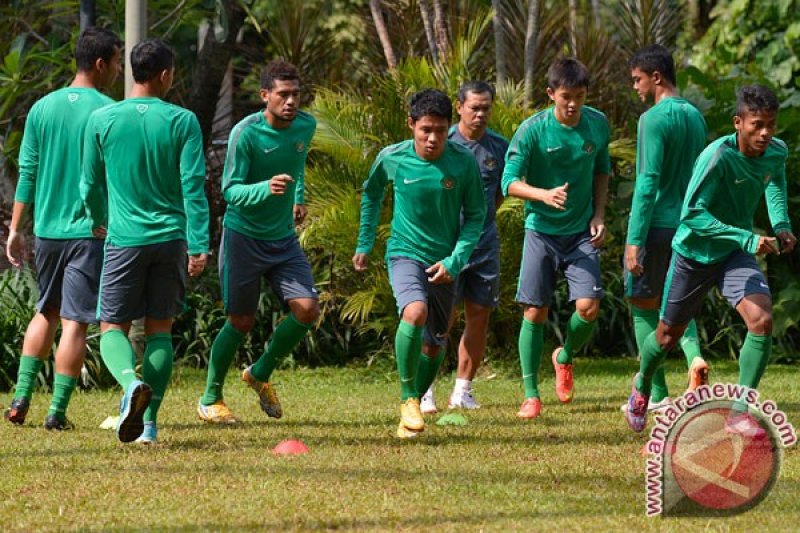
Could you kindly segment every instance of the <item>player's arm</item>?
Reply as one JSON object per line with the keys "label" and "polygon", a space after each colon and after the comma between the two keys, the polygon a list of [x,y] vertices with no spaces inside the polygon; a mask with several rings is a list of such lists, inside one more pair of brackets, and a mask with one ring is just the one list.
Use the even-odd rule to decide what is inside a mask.
{"label": "player's arm", "polygon": [[595,160],[593,182],[593,206],[594,210],[590,225],[591,242],[594,247],[600,247],[604,243],[606,236],[605,213],[607,201],[609,178],[611,168],[608,144],[610,135],[610,131],[606,141],[598,151]]}
{"label": "player's arm", "polygon": [[186,214],[187,226],[186,231],[187,235],[188,253],[190,255],[189,270],[190,275],[198,275],[205,266],[205,261],[209,248],[209,208],[205,193],[205,162],[203,154],[203,148],[202,135],[198,121],[194,114],[190,114],[186,125],[185,138],[180,155],[180,171],[184,208]]}
{"label": "player's arm", "polygon": [[[229,137],[228,149],[223,172],[223,182],[222,191],[224,199],[228,204],[243,207],[255,206],[264,202],[275,193],[282,194],[291,178],[287,175],[283,174],[255,183],[247,183],[246,180],[250,170],[252,148],[250,143],[249,136],[238,128],[234,128]],[[271,188],[278,186],[273,193]]]}
{"label": "player's arm", "polygon": [[38,108],[34,107],[26,119],[25,129],[19,155],[19,174],[12,213],[6,249],[6,257],[14,267],[21,268],[24,260],[25,240],[21,232],[22,227],[29,205],[33,204],[35,199],[36,182],[39,164],[39,142],[37,130],[35,123],[38,115]]}
{"label": "player's arm", "polygon": [[9,227],[9,233],[6,248],[6,255],[9,262],[16,268],[22,268],[25,257],[25,240],[20,230],[27,211],[28,204],[19,201],[15,201],[12,210],[12,218]]}
{"label": "player's arm", "polygon": [[359,234],[355,253],[352,259],[353,264],[356,271],[366,271],[368,264],[368,255],[373,248],[379,219],[388,178],[383,161],[383,156],[379,154],[370,171],[368,178],[364,183],[361,201]]}
{"label": "player's arm", "polygon": [[295,224],[301,224],[304,220],[307,214],[307,210],[304,197],[304,179],[305,167],[308,151],[308,147],[312,138],[310,137],[306,140],[305,147],[305,152],[294,175],[296,176],[295,193],[293,211],[293,217]]}
{"label": "player's arm", "polygon": [[788,206],[786,184],[785,166],[782,165],[779,172],[770,180],[765,190],[765,195],[770,222],[773,228],[774,233],[781,242],[781,253],[791,253],[796,245],[797,240],[793,233],[788,212]]}
{"label": "player's arm", "polygon": [[102,236],[98,233],[105,226],[107,219],[106,169],[102,151],[99,120],[96,118],[96,114],[91,114],[84,135],[84,143],[80,191],[88,215],[92,222],[92,228],[96,236]]}
{"label": "player's arm", "polygon": [[529,163],[532,151],[536,149],[534,138],[530,126],[523,126],[517,130],[509,146],[506,156],[501,185],[502,191],[505,196],[512,196],[529,201],[540,202],[563,211],[567,198],[568,183],[552,189],[544,189],[535,187],[529,184],[531,176],[527,176]]}

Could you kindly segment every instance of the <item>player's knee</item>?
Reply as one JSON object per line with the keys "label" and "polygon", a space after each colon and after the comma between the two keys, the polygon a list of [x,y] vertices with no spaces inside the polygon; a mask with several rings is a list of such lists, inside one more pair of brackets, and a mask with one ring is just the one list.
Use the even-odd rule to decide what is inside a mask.
{"label": "player's knee", "polygon": [[747,325],[750,332],[760,335],[767,335],[772,333],[773,323],[772,313],[768,311],[764,311],[751,319]]}
{"label": "player's knee", "polygon": [[403,309],[402,316],[402,320],[415,326],[422,326],[426,323],[428,312],[427,306],[424,302],[416,301],[409,304]]}
{"label": "player's knee", "polygon": [[233,315],[228,317],[228,320],[232,327],[241,333],[246,334],[250,332],[253,328],[255,324],[255,316],[247,315]]}
{"label": "player's knee", "polygon": [[307,325],[315,323],[320,315],[320,310],[318,302],[315,300],[310,300],[312,301],[299,303],[292,308],[292,313],[295,317],[297,321]]}
{"label": "player's knee", "polygon": [[597,318],[599,312],[600,304],[599,300],[592,299],[587,301],[578,301],[576,304],[576,311],[581,319],[587,322],[594,322]]}

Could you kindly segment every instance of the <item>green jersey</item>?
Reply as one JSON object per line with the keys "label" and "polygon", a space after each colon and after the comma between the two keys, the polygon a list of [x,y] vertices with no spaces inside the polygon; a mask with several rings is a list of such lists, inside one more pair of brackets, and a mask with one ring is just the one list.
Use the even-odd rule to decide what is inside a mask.
{"label": "green jersey", "polygon": [[[476,160],[469,149],[448,140],[442,156],[432,162],[417,156],[412,139],[387,147],[379,153],[365,182],[361,205],[361,223],[356,253],[369,253],[373,246],[386,186],[390,181],[393,185],[394,197],[391,235],[387,244],[386,257],[407,257],[431,265],[441,261],[451,277],[457,276],[469,258],[481,234],[486,211],[483,185]],[[463,209],[463,227],[460,221]]]}
{"label": "green jersey", "polygon": [[[223,225],[253,238],[265,240],[279,240],[294,234],[293,205],[304,204],[304,170],[309,147],[316,128],[316,120],[309,114],[298,110],[297,116],[287,128],[275,129],[267,121],[263,112],[257,112],[240,121],[231,131],[223,177],[223,197],[228,204]],[[282,195],[272,195],[269,188],[271,178],[280,174],[288,174],[293,178]]]}
{"label": "green jersey", "polygon": [[685,257],[708,265],[721,261],[738,249],[754,254],[758,247],[759,235],[753,232],[753,219],[761,197],[765,194],[770,221],[775,232],[791,231],[786,190],[785,164],[788,153],[787,145],[775,137],[761,157],[748,157],[738,150],[736,133],[715,140],[701,153],[696,162],[682,210],[681,221],[673,241],[673,249]]}
{"label": "green jersey", "polygon": [[628,227],[627,244],[639,246],[644,245],[650,227],[674,229],[678,227],[685,193],[692,175],[692,168],[697,157],[706,146],[707,128],[702,114],[685,99],[678,97],[665,97],[640,117],[638,125],[636,176],[635,188]]}
{"label": "green jersey", "polygon": [[92,237],[92,224],[85,211],[79,190],[84,132],[90,113],[115,101],[92,88],[63,88],[47,95],[35,103],[27,116],[19,158],[19,177],[15,197],[16,202],[34,205],[34,234],[40,238],[55,239],[79,239]]}
{"label": "green jersey", "polygon": [[608,148],[610,133],[608,122],[604,114],[594,108],[583,106],[578,124],[573,127],[563,125],[556,119],[553,107],[541,111],[524,121],[514,134],[507,152],[502,181],[503,194],[507,196],[510,183],[519,180],[537,188],[550,189],[569,183],[567,200],[562,211],[540,202],[525,201],[525,228],[549,235],[563,235],[580,233],[587,230],[594,211],[593,198],[594,175],[610,173],[610,161]]}
{"label": "green jersey", "polygon": [[83,171],[81,192],[95,228],[106,223],[105,205],[107,195],[107,242],[120,247],[135,247],[181,239],[187,240],[189,254],[207,253],[209,245],[209,211],[204,189],[205,173],[202,136],[198,121],[192,112],[154,97],[128,98],[99,110],[90,116],[85,135]]}

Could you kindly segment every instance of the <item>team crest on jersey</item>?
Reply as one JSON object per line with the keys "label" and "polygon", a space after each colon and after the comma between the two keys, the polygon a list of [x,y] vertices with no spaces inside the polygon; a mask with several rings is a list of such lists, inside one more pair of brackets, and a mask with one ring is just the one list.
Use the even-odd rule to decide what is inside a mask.
{"label": "team crest on jersey", "polygon": [[494,171],[497,167],[497,163],[496,159],[490,156],[485,159],[483,163],[484,163],[485,168],[490,171]]}
{"label": "team crest on jersey", "polygon": [[446,190],[451,190],[456,187],[455,186],[455,179],[451,177],[446,177],[442,178],[441,183],[442,187]]}
{"label": "team crest on jersey", "polygon": [[79,98],[80,97],[79,94],[75,93],[68,93],[68,99],[70,103],[72,103],[76,102]]}
{"label": "team crest on jersey", "polygon": [[296,144],[296,149],[298,153],[299,153],[303,152],[305,148],[305,144],[301,141],[298,141]]}
{"label": "team crest on jersey", "polygon": [[583,151],[587,153],[587,154],[591,154],[593,153],[595,149],[595,145],[592,143],[588,141],[586,141],[582,147]]}
{"label": "team crest on jersey", "polygon": [[136,106],[136,110],[141,114],[143,114],[148,110],[149,106],[146,104],[137,104]]}

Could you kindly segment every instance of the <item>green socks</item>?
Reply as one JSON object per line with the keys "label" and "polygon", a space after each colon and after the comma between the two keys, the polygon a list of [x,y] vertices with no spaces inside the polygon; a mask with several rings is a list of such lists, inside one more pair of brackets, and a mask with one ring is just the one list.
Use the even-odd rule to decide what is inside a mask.
{"label": "green socks", "polygon": [[422,341],[424,326],[415,326],[406,322],[401,320],[398,326],[395,341],[396,362],[401,383],[401,400],[405,401],[410,398],[419,398],[416,386],[416,379],[421,355]]}
{"label": "green socks", "polygon": [[563,348],[557,357],[558,364],[572,364],[572,358],[573,354],[581,349],[589,339],[594,330],[595,321],[589,322],[580,317],[579,313],[576,310],[571,317],[568,326],[568,330]]}
{"label": "green socks", "polygon": [[245,335],[233,327],[227,320],[216,337],[212,346],[208,370],[206,389],[200,401],[204,405],[210,405],[223,399],[223,387],[226,376],[244,336]]}
{"label": "green socks", "polygon": [[651,395],[652,384],[653,376],[658,368],[661,366],[666,356],[667,352],[661,349],[656,339],[656,333],[654,332],[647,336],[640,349],[640,370],[635,385],[636,389],[647,396]]}
{"label": "green socks", "polygon": [[748,332],[746,336],[745,341],[740,351],[739,362],[739,384],[752,388],[757,388],[770,357],[772,344],[772,335],[759,335]]}
{"label": "green socks", "polygon": [[268,343],[268,347],[259,359],[252,366],[250,370],[251,374],[257,381],[268,382],[279,361],[286,355],[291,352],[313,326],[313,324],[304,324],[298,321],[292,313],[289,313],[285,320],[283,320],[273,333]]}
{"label": "green socks", "polygon": [[37,377],[43,365],[43,361],[35,356],[23,354],[20,358],[17,381],[15,391],[14,399],[30,399],[32,395],[36,382]]}
{"label": "green socks", "polygon": [[543,340],[544,324],[539,324],[523,319],[518,342],[521,370],[526,399],[530,398],[539,397],[537,375],[540,364],[543,347]]}
{"label": "green socks", "polygon": [[57,373],[54,378],[53,395],[48,413],[48,415],[54,415],[63,422],[65,419],[65,415],[72,393],[76,387],[77,382],[77,378]]}
{"label": "green socks", "polygon": [[129,340],[122,330],[118,329],[108,329],[101,335],[100,344],[100,351],[104,363],[112,375],[122,388],[124,392],[132,382],[137,379],[135,371],[135,367],[136,361],[134,352]]}
{"label": "green socks", "polygon": [[144,421],[157,422],[157,414],[172,374],[173,360],[172,336],[168,333],[159,333],[147,336],[145,351],[143,357],[142,380],[152,388],[152,396],[148,407],[144,414]]}
{"label": "green socks", "polygon": [[[659,311],[654,309],[650,310],[642,309],[632,305],[631,312],[633,319],[634,330],[637,348],[640,353],[645,340],[650,334],[656,331],[659,319]],[[654,402],[659,402],[669,395],[668,389],[665,378],[664,367],[660,365],[653,375],[652,384],[651,397]]]}
{"label": "green socks", "polygon": [[687,364],[687,368],[690,368],[694,358],[701,356],[697,326],[695,320],[691,320],[687,326],[687,328],[680,340],[680,345],[686,358]]}
{"label": "green socks", "polygon": [[445,351],[444,347],[440,347],[439,353],[435,356],[430,357],[423,353],[420,356],[416,380],[416,390],[421,394],[428,390],[434,381],[445,355]]}

